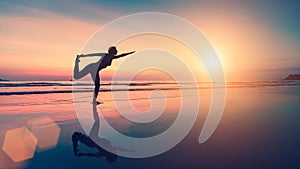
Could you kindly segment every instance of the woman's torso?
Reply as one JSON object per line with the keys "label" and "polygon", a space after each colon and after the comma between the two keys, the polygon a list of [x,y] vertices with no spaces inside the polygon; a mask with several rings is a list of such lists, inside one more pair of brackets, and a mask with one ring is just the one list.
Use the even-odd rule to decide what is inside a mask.
{"label": "woman's torso", "polygon": [[106,54],[102,60],[101,60],[99,64],[98,71],[102,70],[100,69],[106,68],[106,67],[111,65],[113,58],[114,57],[112,57],[107,54]]}

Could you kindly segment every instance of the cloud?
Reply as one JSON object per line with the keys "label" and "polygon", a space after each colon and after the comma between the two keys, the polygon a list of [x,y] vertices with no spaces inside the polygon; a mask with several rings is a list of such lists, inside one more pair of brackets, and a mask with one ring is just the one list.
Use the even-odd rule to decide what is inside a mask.
{"label": "cloud", "polygon": [[140,0],[131,0],[127,1],[119,0],[110,1],[110,0],[99,1],[95,0],[85,1],[74,1],[70,0],[65,1],[57,0],[49,0],[41,1],[37,0],[27,1],[18,0],[14,1],[0,1],[0,14],[5,15],[29,16],[33,16],[40,17],[39,13],[37,14],[33,13],[30,9],[35,9],[51,13],[55,13],[60,15],[92,22],[108,22],[124,15],[139,12],[151,11],[156,10],[161,10],[173,7],[181,1],[174,1],[166,0],[168,1],[154,0],[150,1]]}
{"label": "cloud", "polygon": [[291,57],[283,57],[285,58],[280,58],[268,59],[264,59],[264,61],[269,62],[282,62],[291,61],[294,59]]}
{"label": "cloud", "polygon": [[19,77],[24,74],[28,75],[36,76],[36,74],[43,76],[43,74],[48,75],[70,74],[73,64],[74,57],[81,49],[86,41],[101,25],[95,24],[77,19],[51,13],[33,8],[33,9],[28,8],[28,10],[38,16],[0,16],[0,24],[4,25],[0,30],[0,56],[1,60],[0,64],[1,70],[1,76],[6,77],[14,75]]}
{"label": "cloud", "polygon": [[300,67],[285,67],[287,68],[283,68],[275,69],[275,71],[284,72],[286,72],[290,74],[300,74]]}
{"label": "cloud", "polygon": [[111,20],[120,16],[118,13],[121,13],[117,10],[111,10],[102,5],[95,5],[91,3],[82,2],[78,1],[60,1],[56,0],[50,1],[40,1],[34,0],[32,1],[16,1],[0,2],[0,8],[1,10],[0,15],[5,16],[13,16],[36,17],[44,17],[50,14],[54,14],[71,18],[78,20],[82,20],[86,22],[100,23],[107,22]]}
{"label": "cloud", "polygon": [[249,71],[258,72],[275,72],[273,71],[280,72],[290,72],[290,74],[300,73],[300,67],[285,67],[281,68],[275,68],[271,69],[273,68],[267,69],[257,69],[251,70]]}

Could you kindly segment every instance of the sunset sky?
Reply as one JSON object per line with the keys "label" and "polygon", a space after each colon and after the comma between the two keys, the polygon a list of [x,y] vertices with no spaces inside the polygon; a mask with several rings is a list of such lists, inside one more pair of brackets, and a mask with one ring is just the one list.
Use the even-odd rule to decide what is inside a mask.
{"label": "sunset sky", "polygon": [[[12,80],[67,80],[71,78],[75,55],[79,54],[87,40],[102,26],[111,21],[125,15],[140,12],[164,12],[179,16],[189,21],[195,25],[204,33],[215,48],[223,65],[227,81],[281,79],[289,74],[300,73],[300,2],[296,1],[262,0],[230,0],[226,1],[208,0],[191,1],[171,0],[162,1],[158,0],[151,1],[137,0],[126,1],[119,0],[97,1],[40,1],[36,0],[28,1],[22,0],[10,1],[0,1],[0,78]],[[110,76],[114,66],[108,72],[105,76]]]}

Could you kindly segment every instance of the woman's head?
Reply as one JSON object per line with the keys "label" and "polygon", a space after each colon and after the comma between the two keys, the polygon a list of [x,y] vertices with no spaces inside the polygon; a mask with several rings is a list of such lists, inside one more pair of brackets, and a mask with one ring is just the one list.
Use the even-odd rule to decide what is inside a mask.
{"label": "woman's head", "polygon": [[109,55],[113,55],[112,56],[116,55],[118,51],[117,50],[115,46],[110,46],[112,47],[109,47],[108,51]]}

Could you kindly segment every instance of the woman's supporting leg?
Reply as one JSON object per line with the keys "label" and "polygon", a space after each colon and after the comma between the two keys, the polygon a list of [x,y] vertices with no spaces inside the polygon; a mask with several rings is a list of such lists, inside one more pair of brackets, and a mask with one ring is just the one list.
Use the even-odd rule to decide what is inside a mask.
{"label": "woman's supporting leg", "polygon": [[93,100],[95,104],[97,101],[96,102],[97,98],[100,88],[100,78],[98,73],[97,72],[95,79],[94,83],[95,83],[94,95],[94,99]]}

